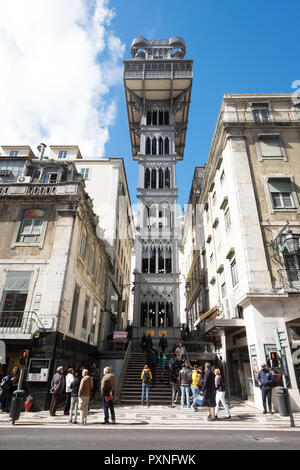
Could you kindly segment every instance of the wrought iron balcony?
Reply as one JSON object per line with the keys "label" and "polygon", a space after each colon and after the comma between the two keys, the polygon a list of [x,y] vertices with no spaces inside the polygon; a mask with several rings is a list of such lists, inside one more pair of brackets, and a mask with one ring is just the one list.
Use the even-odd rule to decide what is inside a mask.
{"label": "wrought iron balcony", "polygon": [[286,124],[295,123],[300,123],[300,111],[295,110],[277,111],[266,111],[262,112],[252,111],[240,111],[237,110],[233,111],[226,111],[222,112],[220,116],[220,120],[223,124],[234,125],[240,125],[263,126],[282,125]]}
{"label": "wrought iron balcony", "polygon": [[3,334],[31,334],[38,329],[43,330],[44,328],[42,323],[37,313],[33,311],[17,312],[6,311],[2,311],[0,314],[0,339]]}
{"label": "wrought iron balcony", "polygon": [[281,269],[278,271],[280,276],[280,281],[281,286],[285,289],[296,289],[300,291],[300,269],[296,269],[292,268],[290,269]]}

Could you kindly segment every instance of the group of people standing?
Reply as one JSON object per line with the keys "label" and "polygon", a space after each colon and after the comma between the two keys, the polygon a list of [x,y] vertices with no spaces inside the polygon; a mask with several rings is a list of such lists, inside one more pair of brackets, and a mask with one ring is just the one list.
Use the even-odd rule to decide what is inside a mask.
{"label": "group of people standing", "polygon": [[[180,368],[180,362],[175,354],[169,363],[170,373],[170,382],[172,389],[172,404],[177,402],[180,392],[181,396],[181,406],[191,407],[196,413],[198,410],[196,405],[207,406],[209,415],[207,420],[212,421],[218,418],[219,408],[220,401],[225,408],[227,420],[231,417],[228,404],[225,399],[225,384],[220,369],[212,368],[211,364],[206,363],[204,369],[196,364],[192,370],[189,363],[186,359]],[[191,401],[191,391],[192,393],[192,404]]]}
{"label": "group of people standing", "polygon": [[[169,370],[170,384],[172,388],[172,405],[178,402],[179,396],[181,406],[191,408],[197,413],[197,405],[207,406],[209,415],[207,420],[212,421],[218,418],[220,401],[225,408],[227,420],[231,417],[228,404],[225,399],[225,384],[220,369],[212,368],[211,364],[206,363],[205,368],[195,365],[193,370],[184,355],[185,351],[182,342],[175,344],[172,350],[172,356],[169,362]],[[141,345],[142,349],[146,350],[147,362],[142,370],[141,377],[142,385],[141,404],[150,406],[149,392],[152,383],[154,383],[157,363],[160,365],[160,377],[162,378],[165,371],[167,341],[164,334],[160,340],[159,345],[161,350],[158,355],[153,348],[151,335],[147,336],[143,335]]]}
{"label": "group of people standing", "polygon": [[[73,368],[69,368],[65,377],[62,365],[58,367],[55,374],[52,379],[50,392],[52,395],[50,410],[50,416],[56,416],[57,406],[61,403],[64,392],[66,393],[66,398],[64,410],[64,414],[69,416],[69,424],[78,424],[77,417],[80,410],[80,424],[86,425],[88,414],[90,401],[95,397],[100,385],[100,375],[95,363],[90,370],[84,368],[75,372]],[[116,424],[114,407],[115,376],[112,372],[112,367],[106,367],[103,372],[104,373],[101,382],[100,392],[103,398],[104,420],[104,424],[109,424],[109,409],[111,416],[112,424]]]}

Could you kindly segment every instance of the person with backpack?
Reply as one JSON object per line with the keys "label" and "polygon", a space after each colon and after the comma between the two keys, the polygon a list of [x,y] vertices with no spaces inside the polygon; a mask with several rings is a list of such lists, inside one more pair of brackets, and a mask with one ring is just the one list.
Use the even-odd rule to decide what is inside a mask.
{"label": "person with backpack", "polygon": [[141,404],[143,407],[144,405],[144,397],[146,393],[146,402],[147,406],[150,406],[149,401],[149,392],[152,380],[152,374],[150,369],[146,363],[143,370],[141,375],[142,385]]}
{"label": "person with backpack", "polygon": [[189,362],[187,361],[186,360],[182,368],[179,373],[179,382],[181,390],[181,406],[184,407],[185,405],[185,400],[186,402],[187,406],[189,409],[191,405],[190,400],[190,386],[192,382],[192,376],[191,372],[192,372],[189,366]]}
{"label": "person with backpack", "polygon": [[5,411],[6,407],[7,399],[9,394],[10,384],[10,375],[6,375],[1,381],[0,386],[0,413],[2,413]]}
{"label": "person with backpack", "polygon": [[216,398],[215,419],[218,419],[219,406],[220,400],[226,412],[226,419],[230,419],[231,418],[228,404],[226,403],[225,396],[225,384],[222,376],[221,375],[220,369],[216,369],[214,370],[215,378]]}
{"label": "person with backpack", "polygon": [[14,393],[18,388],[18,384],[20,375],[20,371],[18,367],[14,367],[12,372],[9,376],[9,384],[8,393],[6,399],[6,408],[9,413]]}

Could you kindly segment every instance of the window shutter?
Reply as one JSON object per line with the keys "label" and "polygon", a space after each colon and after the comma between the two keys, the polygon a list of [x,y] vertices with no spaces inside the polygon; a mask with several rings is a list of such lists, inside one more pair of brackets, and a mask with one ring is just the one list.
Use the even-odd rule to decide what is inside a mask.
{"label": "window shutter", "polygon": [[269,187],[271,192],[290,193],[291,193],[291,185],[290,180],[286,179],[269,179],[268,182]]}
{"label": "window shutter", "polygon": [[262,156],[267,157],[282,157],[281,147],[280,142],[279,136],[275,135],[260,135],[259,138],[260,147],[262,155]]}

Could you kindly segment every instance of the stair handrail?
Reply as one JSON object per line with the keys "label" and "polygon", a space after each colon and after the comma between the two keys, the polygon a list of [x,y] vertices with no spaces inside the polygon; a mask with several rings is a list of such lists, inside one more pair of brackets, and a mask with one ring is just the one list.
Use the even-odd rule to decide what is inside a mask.
{"label": "stair handrail", "polygon": [[115,401],[117,404],[120,400],[120,397],[123,386],[124,381],[127,370],[128,365],[131,354],[132,345],[132,341],[130,338],[124,358],[124,360],[121,371],[117,389],[115,397]]}

